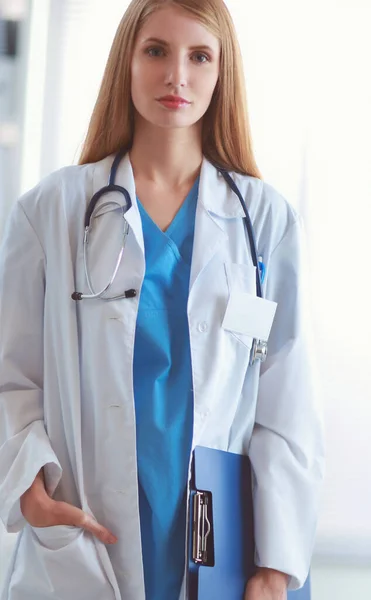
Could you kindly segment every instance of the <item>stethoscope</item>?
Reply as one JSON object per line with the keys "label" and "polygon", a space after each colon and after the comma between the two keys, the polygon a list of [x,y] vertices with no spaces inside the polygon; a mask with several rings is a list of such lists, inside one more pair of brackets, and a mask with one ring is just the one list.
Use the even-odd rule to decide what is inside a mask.
{"label": "stethoscope", "polygon": [[[101,298],[109,301],[134,298],[138,295],[136,289],[130,289],[117,296],[109,297],[105,296],[115,281],[124,254],[127,237],[129,232],[129,226],[125,218],[126,211],[130,209],[132,205],[131,197],[128,191],[115,183],[118,167],[127,150],[123,149],[116,155],[111,168],[108,185],[96,192],[89,203],[86,211],[84,225],[83,260],[86,279],[90,294],[85,294],[75,291],[71,296],[74,301],[88,300]],[[101,291],[95,292],[92,285],[88,265],[88,253],[89,237],[91,232],[93,220],[97,212],[108,206],[117,206],[120,210],[123,221],[123,234],[122,245],[111,278]],[[249,242],[253,264],[256,268],[256,282],[257,296],[263,299],[262,286],[265,275],[265,267],[262,260],[258,255],[256,240],[252,223],[244,200],[237,186],[228,172],[220,167],[216,167],[221,176],[225,179],[227,184],[239,199],[245,215],[244,220]],[[268,347],[267,342],[260,340],[254,339],[251,356],[251,365],[259,360],[265,363]],[[126,202],[125,206],[113,199],[98,206],[98,203],[104,194],[118,192],[124,195]]]}

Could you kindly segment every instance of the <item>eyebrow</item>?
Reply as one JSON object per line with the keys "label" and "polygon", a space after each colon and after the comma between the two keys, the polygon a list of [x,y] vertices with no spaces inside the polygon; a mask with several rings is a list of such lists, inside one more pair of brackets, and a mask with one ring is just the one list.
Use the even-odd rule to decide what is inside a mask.
{"label": "eyebrow", "polygon": [[[159,38],[152,37],[143,41],[143,44],[149,43],[149,42],[153,43],[157,43],[167,47],[171,45],[167,42]],[[210,46],[200,44],[202,45],[193,46],[188,49],[193,50],[205,50],[210,52],[213,53],[214,51]]]}

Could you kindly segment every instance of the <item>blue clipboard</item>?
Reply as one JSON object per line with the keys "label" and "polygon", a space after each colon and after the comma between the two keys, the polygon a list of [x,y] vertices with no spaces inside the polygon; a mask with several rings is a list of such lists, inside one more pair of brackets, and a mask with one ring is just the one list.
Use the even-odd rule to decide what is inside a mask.
{"label": "blue clipboard", "polygon": [[[187,598],[193,600],[243,600],[246,584],[256,571],[254,560],[255,547],[254,536],[251,468],[249,457],[198,446],[194,450],[192,464],[189,516]],[[310,600],[310,578],[301,590],[287,593],[289,600]]]}

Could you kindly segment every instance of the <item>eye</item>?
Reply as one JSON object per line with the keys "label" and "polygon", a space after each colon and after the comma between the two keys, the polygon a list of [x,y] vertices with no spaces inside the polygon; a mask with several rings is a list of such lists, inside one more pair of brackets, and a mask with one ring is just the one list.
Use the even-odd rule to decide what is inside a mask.
{"label": "eye", "polygon": [[195,62],[199,64],[203,64],[207,62],[210,62],[210,57],[204,53],[198,52],[193,55],[193,57]]}
{"label": "eye", "polygon": [[150,56],[155,58],[161,56],[163,56],[164,52],[162,48],[160,47],[149,47],[151,48],[147,48],[145,52]]}

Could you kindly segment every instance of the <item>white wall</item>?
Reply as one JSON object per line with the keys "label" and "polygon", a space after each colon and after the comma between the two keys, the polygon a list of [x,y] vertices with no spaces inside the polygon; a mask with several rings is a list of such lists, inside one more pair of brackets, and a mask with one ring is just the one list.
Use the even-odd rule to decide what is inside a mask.
{"label": "white wall", "polygon": [[312,600],[368,600],[371,595],[371,567],[356,567],[340,565],[330,566],[326,564],[321,566],[314,566],[312,572]]}

